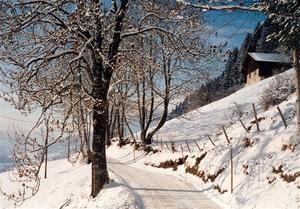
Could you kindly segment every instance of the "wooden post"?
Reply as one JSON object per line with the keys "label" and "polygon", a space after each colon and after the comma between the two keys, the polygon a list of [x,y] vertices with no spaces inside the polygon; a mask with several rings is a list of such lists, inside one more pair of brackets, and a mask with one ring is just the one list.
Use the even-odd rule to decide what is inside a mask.
{"label": "wooden post", "polygon": [[242,126],[246,131],[248,134],[249,132],[249,131],[246,127],[241,119],[239,119],[240,122]]}
{"label": "wooden post", "polygon": [[200,153],[202,151],[199,146],[196,140],[194,140],[195,143]]}
{"label": "wooden post", "polygon": [[223,131],[225,136],[228,143],[229,145],[230,143],[230,142],[227,134],[224,126],[222,126]]}
{"label": "wooden post", "polygon": [[163,147],[162,138],[160,138],[161,149],[163,149]]}
{"label": "wooden post", "polygon": [[232,145],[230,145],[230,151],[231,165],[231,195],[233,192],[233,158]]}
{"label": "wooden post", "polygon": [[286,130],[287,126],[287,123],[282,113],[281,109],[277,106],[278,111],[284,124]]}
{"label": "wooden post", "polygon": [[183,159],[184,157],[184,153],[183,148],[181,143],[180,147],[181,145],[182,157]]}
{"label": "wooden post", "polygon": [[256,107],[255,109],[255,105],[256,104],[252,103],[253,110],[255,118],[257,129],[257,131],[260,131],[259,122],[257,116]]}
{"label": "wooden post", "polygon": [[171,142],[171,147],[173,154],[174,154],[176,150],[175,145],[175,143],[173,142]]}
{"label": "wooden post", "polygon": [[212,144],[214,145],[212,146],[216,146],[213,141],[209,135],[207,135],[207,136]]}
{"label": "wooden post", "polygon": [[190,154],[191,152],[190,148],[187,141],[188,140],[185,140],[187,147],[189,151]]}

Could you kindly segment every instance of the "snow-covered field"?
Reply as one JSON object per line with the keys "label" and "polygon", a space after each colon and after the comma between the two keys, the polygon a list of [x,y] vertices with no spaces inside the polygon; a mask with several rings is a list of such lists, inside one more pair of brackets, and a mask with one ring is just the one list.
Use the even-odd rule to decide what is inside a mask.
{"label": "snow-covered field", "polygon": [[[128,145],[120,149],[115,144],[108,149],[108,154],[113,157],[132,166],[159,172],[180,176],[200,190],[204,190],[207,195],[225,208],[251,208],[272,209],[278,208],[295,209],[300,208],[300,137],[296,134],[295,99],[295,94],[279,105],[287,121],[289,127],[285,128],[276,107],[272,107],[268,111],[264,111],[259,103],[260,94],[274,78],[269,78],[252,86],[248,86],[233,94],[223,99],[202,107],[179,118],[168,121],[156,137],[153,148],[161,150],[161,152],[146,155],[141,151],[136,151],[133,155],[133,147]],[[165,161],[171,159],[175,160],[182,157],[181,146],[183,147],[184,154],[189,156],[183,165],[179,165],[177,172],[172,169],[154,168],[151,164],[156,166]],[[224,125],[232,146],[233,154],[233,192],[231,195],[230,154],[230,149],[221,126]],[[250,133],[247,133],[238,120],[235,103],[239,105],[245,113],[241,119],[247,127],[251,126]],[[254,118],[252,103],[255,104],[258,114],[258,118],[262,118],[259,124],[261,131],[257,132]],[[219,174],[213,182],[209,179],[206,184],[202,179],[206,180],[208,175],[215,174],[224,168],[225,170]],[[207,153],[198,165],[195,165],[196,159],[205,153]],[[170,149],[172,141],[177,151],[173,154]],[[194,171],[189,170],[197,176],[186,172],[187,167],[194,167]],[[211,137],[216,146],[209,141],[207,134]],[[189,143],[191,153],[189,153],[185,140]],[[219,193],[214,187],[219,187],[223,194]],[[202,152],[198,150],[195,141],[196,140]],[[289,183],[291,177],[299,177]],[[284,74],[292,74],[291,70]],[[161,138],[163,143],[163,148],[161,149]],[[132,157],[136,156],[135,163]]]}
{"label": "snow-covered field", "polygon": [[[153,148],[161,151],[154,153],[146,154],[141,150],[133,151],[133,147],[129,144],[120,149],[115,142],[108,150],[108,156],[116,159],[124,164],[112,162],[110,176],[113,181],[104,188],[97,198],[93,199],[89,196],[90,192],[90,166],[78,164],[73,165],[64,160],[53,161],[49,163],[49,175],[47,179],[42,179],[40,189],[36,196],[29,199],[19,206],[25,208],[103,208],[107,209],[124,208],[143,208],[150,205],[154,197],[158,198],[157,202],[153,203],[152,208],[162,208],[175,200],[178,208],[180,204],[189,205],[187,201],[191,201],[191,205],[199,200],[205,202],[209,205],[213,205],[206,197],[212,200],[222,208],[295,209],[300,208],[300,136],[296,133],[295,102],[295,95],[290,96],[290,98],[279,105],[287,121],[288,126],[285,130],[285,127],[275,106],[265,112],[259,104],[260,93],[274,78],[269,78],[255,85],[246,87],[235,93],[223,99],[202,107],[179,118],[168,121],[155,138]],[[153,167],[167,160],[180,158],[189,155],[185,162],[177,166],[176,172],[171,168],[166,169]],[[8,173],[1,173],[0,178],[0,185],[2,189],[13,190],[17,188],[9,180]],[[248,134],[238,120],[235,102],[244,112],[242,119],[246,126],[252,128]],[[254,102],[260,119],[261,131],[257,132],[255,123],[251,123],[254,119],[252,104]],[[14,207],[14,203],[7,200],[5,196],[0,196],[0,208],[9,208]],[[231,195],[230,160],[230,147],[232,147],[233,161],[233,192]],[[221,127],[223,124],[229,137],[231,145],[228,144]],[[175,145],[175,154],[170,149],[172,141]],[[210,142],[207,135],[211,137],[215,145]],[[186,142],[187,140],[191,153],[189,152]],[[196,147],[196,141],[201,151]],[[178,185],[178,191],[173,186]],[[286,74],[293,73],[289,70]],[[217,187],[221,192],[217,192]],[[144,205],[139,203],[144,201]]]}
{"label": "snow-covered field", "polygon": [[[97,208],[106,209],[132,209],[137,208],[135,198],[130,189],[123,185],[122,180],[113,173],[110,173],[111,182],[107,184],[97,197],[93,199],[90,195],[91,185],[90,173],[91,170],[90,165],[74,164],[68,163],[66,159],[51,161],[48,168],[48,179],[41,179],[41,184],[38,193],[21,204],[15,205],[19,208],[35,208],[39,209],[46,208],[80,208],[93,209]],[[9,192],[15,191],[19,188],[16,183],[12,183],[9,179],[9,172],[0,174],[0,185],[2,190]],[[16,207],[15,206],[13,201],[8,201],[8,198],[0,195],[0,208],[3,209]]]}

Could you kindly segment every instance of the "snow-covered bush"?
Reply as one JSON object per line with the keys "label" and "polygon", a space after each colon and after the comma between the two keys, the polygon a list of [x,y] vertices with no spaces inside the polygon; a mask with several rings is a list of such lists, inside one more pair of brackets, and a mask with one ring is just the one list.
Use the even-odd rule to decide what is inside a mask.
{"label": "snow-covered bush", "polygon": [[278,104],[286,100],[288,96],[295,92],[296,89],[295,86],[294,76],[290,73],[286,74],[276,75],[274,81],[272,81],[269,85],[269,86],[264,89],[260,98],[260,102],[264,109],[266,110],[271,106],[273,106]]}

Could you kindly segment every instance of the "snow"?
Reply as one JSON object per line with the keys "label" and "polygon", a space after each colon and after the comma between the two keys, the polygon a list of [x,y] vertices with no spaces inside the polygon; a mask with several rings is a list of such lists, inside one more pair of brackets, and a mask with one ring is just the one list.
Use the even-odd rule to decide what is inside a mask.
{"label": "snow", "polygon": [[[114,208],[123,209],[132,209],[137,208],[135,201],[135,197],[132,193],[131,190],[122,184],[122,180],[113,173],[110,173],[111,182],[107,184],[97,197],[93,199],[90,195],[91,183],[90,171],[91,171],[90,165],[74,164],[69,163],[65,158],[64,160],[50,161],[48,169],[48,179],[42,179],[39,192],[34,196],[17,206],[17,208],[80,208],[93,209],[97,208],[102,209]],[[0,174],[0,185],[3,190],[7,191],[17,191],[18,187],[17,183],[12,183],[9,179],[9,172]],[[0,208],[3,209],[15,207],[13,201],[9,201],[6,197],[0,195]]]}
{"label": "snow", "polygon": [[184,0],[177,0],[178,3],[181,3],[186,4],[186,1]]}
{"label": "snow", "polygon": [[265,62],[282,63],[290,63],[290,58],[284,55],[272,53],[247,53],[255,60],[261,62]]}
{"label": "snow", "polygon": [[109,159],[109,170],[111,170],[121,177],[126,185],[133,190],[136,195],[140,198],[138,202],[139,204],[139,208],[154,209],[172,209],[176,208],[181,209],[187,209],[191,208],[195,209],[200,208],[212,209],[216,209],[220,208],[218,205],[209,199],[200,191],[199,191],[193,186],[181,178],[165,173],[155,172],[155,170],[151,171],[147,169],[132,167],[126,163],[121,163],[118,161],[113,159]]}
{"label": "snow", "polygon": [[[168,121],[155,138],[153,148],[161,150],[160,139],[163,143],[162,151],[155,154],[151,153],[147,155],[141,150],[134,152],[137,159],[133,160],[133,149],[130,145],[120,148],[115,144],[108,149],[108,155],[134,167],[141,168],[155,172],[160,172],[180,177],[192,184],[224,208],[266,208],[295,209],[300,207],[300,178],[288,183],[280,175],[273,172],[273,168],[278,168],[281,164],[285,175],[292,175],[300,171],[300,138],[296,131],[295,102],[296,98],[294,94],[279,105],[288,123],[286,130],[275,106],[265,112],[259,103],[261,93],[274,78],[273,77],[264,80],[252,86],[248,86],[225,98],[197,109],[179,118]],[[219,175],[214,182],[205,183],[198,177],[185,172],[186,166],[194,166],[196,158],[205,152],[208,153],[197,168],[207,174],[213,174],[222,168],[226,168],[224,172]],[[179,165],[177,172],[171,169],[154,168],[148,164],[153,164],[157,165],[162,162],[171,159],[175,160],[182,156],[180,145],[184,150],[184,155],[190,155],[184,165]],[[230,193],[230,149],[221,128],[224,125],[233,149],[233,185],[233,194]],[[247,127],[251,125],[251,130],[248,134],[242,127],[235,112],[235,103],[242,107],[245,113],[242,118]],[[259,118],[263,118],[260,123],[261,131],[257,132],[255,124],[250,124],[254,119],[252,103],[256,106]],[[171,146],[170,142],[174,142],[177,150],[174,154],[166,146],[166,142]],[[216,185],[220,186],[222,190],[229,190],[222,195],[212,188]],[[250,139],[251,146],[245,147],[244,137]],[[206,135],[211,136],[216,146],[212,145]],[[296,146],[294,148],[283,150],[284,145]],[[185,141],[188,141],[192,153],[189,152]],[[291,70],[283,73],[293,77]],[[199,152],[194,139],[203,151]]]}
{"label": "snow", "polygon": [[[178,207],[188,208],[189,202],[196,208],[202,206],[199,202],[204,201],[208,208],[217,208],[216,204],[222,208],[245,209],[257,208],[262,209],[296,209],[300,207],[300,178],[288,183],[281,176],[294,174],[300,171],[300,137],[296,132],[295,101],[297,96],[293,95],[279,105],[287,121],[289,127],[285,128],[276,107],[272,107],[265,112],[260,104],[260,93],[271,83],[274,77],[264,80],[252,86],[248,86],[225,98],[197,109],[181,117],[168,121],[155,137],[153,148],[161,151],[147,154],[140,149],[135,151],[130,144],[119,148],[116,142],[107,149],[111,181],[94,200],[90,196],[90,165],[68,163],[65,159],[49,162],[48,179],[42,179],[40,189],[36,196],[29,199],[17,208],[80,208],[172,208],[172,202]],[[197,158],[205,152],[208,152],[196,168],[206,174],[214,174],[222,168],[226,169],[213,181],[205,182],[199,177],[186,172],[187,167],[194,166]],[[188,155],[186,162],[175,171],[171,168],[166,169],[152,167],[151,164],[157,165],[167,160],[179,158],[183,155]],[[17,189],[17,184],[9,181],[8,173],[1,173],[0,178],[0,187],[13,192]],[[241,119],[247,127],[252,126],[249,134],[242,127],[236,112],[236,103],[245,112]],[[254,119],[252,103],[256,106],[259,118],[264,118],[259,123],[261,131],[257,132],[255,124],[251,123]],[[233,194],[230,193],[230,146],[233,151]],[[0,196],[0,209],[14,208],[14,203],[7,200],[5,196]],[[174,142],[177,151],[174,153],[166,147],[166,142],[171,146],[170,142]],[[228,145],[221,127],[224,126],[232,144]],[[215,185],[228,192],[221,194],[215,190]],[[283,173],[272,172],[282,166]],[[250,146],[245,146],[245,138],[249,138]],[[291,70],[284,73],[288,76],[294,76]],[[208,140],[207,135],[211,137],[216,147]],[[190,154],[186,145],[187,140],[192,153]],[[196,140],[202,151],[198,150],[194,140]],[[161,140],[163,144],[162,149],[160,144]],[[184,149],[182,154],[180,146]]]}

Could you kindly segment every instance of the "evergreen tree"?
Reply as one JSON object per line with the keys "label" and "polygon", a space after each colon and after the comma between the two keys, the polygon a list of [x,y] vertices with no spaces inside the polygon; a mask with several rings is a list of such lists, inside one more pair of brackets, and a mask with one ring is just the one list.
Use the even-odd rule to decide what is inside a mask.
{"label": "evergreen tree", "polygon": [[279,30],[278,26],[273,23],[272,22],[270,18],[268,18],[262,25],[258,31],[259,34],[260,32],[260,37],[257,41],[256,46],[256,52],[260,52],[269,53],[276,52],[276,48],[277,50],[279,46],[279,42],[274,39],[272,40],[267,41],[268,34],[269,35],[273,33],[277,33]]}
{"label": "evergreen tree", "polygon": [[252,36],[251,37],[250,42],[248,48],[248,52],[255,52],[256,50],[258,40],[261,38],[260,30],[260,26],[261,26],[259,22],[256,27]]}
{"label": "evergreen tree", "polygon": [[224,74],[223,81],[223,90],[227,90],[235,85],[238,82],[235,80],[239,79],[237,74],[238,69],[236,65],[237,65],[237,59],[239,51],[238,48],[234,48],[234,50],[230,54],[226,64],[225,65],[225,69],[223,73]]}
{"label": "evergreen tree", "polygon": [[238,57],[237,60],[237,66],[239,73],[239,83],[244,83],[246,79],[246,77],[243,73],[243,70],[246,58],[249,51],[250,41],[251,43],[252,34],[248,33],[247,34],[241,47],[239,51]]}

